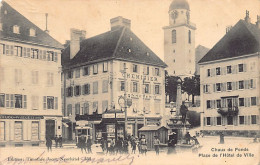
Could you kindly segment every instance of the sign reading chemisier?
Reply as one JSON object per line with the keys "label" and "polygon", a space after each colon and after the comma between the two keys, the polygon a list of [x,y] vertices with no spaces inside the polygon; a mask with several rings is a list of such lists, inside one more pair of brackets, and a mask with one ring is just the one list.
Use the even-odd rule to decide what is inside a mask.
{"label": "sign reading chemisier", "polygon": [[[152,81],[157,82],[158,81],[157,77],[149,76],[146,75],[132,74],[127,73],[126,76],[127,79],[141,80]],[[123,78],[124,77],[124,73],[122,73]]]}
{"label": "sign reading chemisier", "polygon": [[25,115],[0,115],[0,119],[16,119],[31,120],[39,120],[45,118],[43,116],[39,116]]}

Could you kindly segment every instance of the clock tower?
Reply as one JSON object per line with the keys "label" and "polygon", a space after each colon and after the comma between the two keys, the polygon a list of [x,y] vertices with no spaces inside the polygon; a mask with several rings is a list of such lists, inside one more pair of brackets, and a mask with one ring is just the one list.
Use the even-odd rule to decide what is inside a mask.
{"label": "clock tower", "polygon": [[190,8],[188,2],[185,0],[173,0],[169,8],[168,15],[169,13],[169,26],[163,27],[164,33],[164,60],[168,66],[167,70],[169,75],[178,76],[182,78],[187,77],[194,75],[195,71],[195,35],[196,25],[190,21]]}

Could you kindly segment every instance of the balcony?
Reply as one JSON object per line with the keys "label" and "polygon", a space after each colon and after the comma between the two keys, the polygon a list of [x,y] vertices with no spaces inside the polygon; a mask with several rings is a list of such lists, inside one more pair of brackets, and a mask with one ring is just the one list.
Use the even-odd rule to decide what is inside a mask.
{"label": "balcony", "polygon": [[234,116],[238,115],[239,110],[237,106],[233,106],[235,107],[230,107],[220,108],[218,109],[218,113],[222,115],[223,116]]}

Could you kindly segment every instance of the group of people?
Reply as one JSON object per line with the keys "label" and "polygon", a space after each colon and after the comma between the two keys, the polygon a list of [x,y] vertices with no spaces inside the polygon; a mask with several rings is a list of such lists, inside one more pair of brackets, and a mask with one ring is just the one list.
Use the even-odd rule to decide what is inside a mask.
{"label": "group of people", "polygon": [[92,153],[91,145],[92,147],[92,142],[91,138],[87,138],[86,136],[81,135],[80,137],[79,135],[78,142],[78,146],[81,150],[82,154],[84,150],[86,154],[87,152],[88,154]]}
{"label": "group of people", "polygon": [[60,134],[58,138],[57,134],[54,138],[49,137],[51,136],[46,137],[46,145],[48,152],[51,152],[52,150],[52,143],[53,145],[52,140],[56,141],[55,142],[55,146],[57,149],[58,145],[61,149],[62,145],[62,138]]}

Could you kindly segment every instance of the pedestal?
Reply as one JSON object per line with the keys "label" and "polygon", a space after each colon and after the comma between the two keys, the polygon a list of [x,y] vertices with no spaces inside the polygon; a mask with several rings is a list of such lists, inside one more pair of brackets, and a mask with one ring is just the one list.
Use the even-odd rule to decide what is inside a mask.
{"label": "pedestal", "polygon": [[176,133],[178,138],[178,141],[182,141],[180,140],[184,139],[184,137],[187,131],[190,127],[191,126],[187,119],[186,120],[184,124],[182,121],[182,117],[180,116],[175,116],[170,118],[170,123],[167,125],[170,127],[171,131]]}

